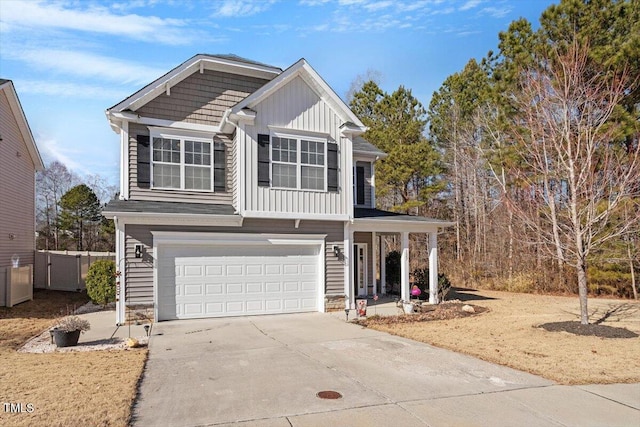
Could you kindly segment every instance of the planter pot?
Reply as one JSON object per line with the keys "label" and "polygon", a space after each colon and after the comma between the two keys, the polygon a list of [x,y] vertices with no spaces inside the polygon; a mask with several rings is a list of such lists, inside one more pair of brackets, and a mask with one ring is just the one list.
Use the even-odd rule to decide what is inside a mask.
{"label": "planter pot", "polygon": [[409,302],[404,302],[403,305],[404,312],[407,314],[412,314],[414,311],[414,304]]}
{"label": "planter pot", "polygon": [[80,330],[70,331],[72,332],[63,331],[58,329],[54,329],[53,334],[54,340],[57,347],[65,347],[74,346],[78,343],[81,332]]}

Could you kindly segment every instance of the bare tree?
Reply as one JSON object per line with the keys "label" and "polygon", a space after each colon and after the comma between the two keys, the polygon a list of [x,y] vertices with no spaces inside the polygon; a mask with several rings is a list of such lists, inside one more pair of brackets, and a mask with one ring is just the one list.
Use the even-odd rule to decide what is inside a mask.
{"label": "bare tree", "polygon": [[[588,59],[588,46],[575,42],[562,52],[553,49],[535,62],[535,66],[522,73],[521,90],[511,95],[518,112],[511,123],[510,134],[519,150],[524,164],[518,176],[535,196],[539,204],[539,209],[527,209],[515,201],[511,203],[517,214],[538,238],[538,243],[554,249],[550,254],[560,262],[570,264],[576,270],[581,310],[581,323],[588,324],[587,295],[587,263],[590,252],[611,239],[621,238],[640,222],[640,210],[638,205],[640,172],[640,147],[637,137],[632,145],[620,142],[621,124],[614,120],[614,113],[622,98],[637,82],[630,82],[626,71],[600,68]],[[636,206],[632,214],[626,217],[620,215],[620,209],[629,204]]]}
{"label": "bare tree", "polygon": [[41,235],[44,234],[44,242],[39,238],[39,248],[50,249],[59,249],[59,238],[58,221],[60,212],[59,203],[62,196],[80,181],[78,176],[72,172],[68,170],[66,166],[60,162],[54,161],[48,165],[44,171],[38,173],[36,177],[37,210],[38,214],[38,230]]}

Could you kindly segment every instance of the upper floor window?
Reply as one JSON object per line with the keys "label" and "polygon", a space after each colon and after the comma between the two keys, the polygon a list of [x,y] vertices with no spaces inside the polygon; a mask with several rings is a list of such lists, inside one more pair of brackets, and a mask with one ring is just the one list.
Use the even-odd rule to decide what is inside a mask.
{"label": "upper floor window", "polygon": [[273,187],[326,191],[326,171],[326,140],[317,139],[277,136],[273,136],[271,146],[271,162],[272,166],[271,177]]}
{"label": "upper floor window", "polygon": [[335,192],[339,191],[339,151],[337,143],[328,141],[326,137],[316,136],[295,136],[287,134],[277,133],[273,135],[263,134],[257,134],[257,182],[259,187],[268,187],[305,190]]}
{"label": "upper floor window", "polygon": [[224,143],[207,138],[162,134],[156,134],[152,132],[151,157],[152,184],[153,188],[164,189],[173,189],[201,191],[224,190],[225,173],[224,148]]}

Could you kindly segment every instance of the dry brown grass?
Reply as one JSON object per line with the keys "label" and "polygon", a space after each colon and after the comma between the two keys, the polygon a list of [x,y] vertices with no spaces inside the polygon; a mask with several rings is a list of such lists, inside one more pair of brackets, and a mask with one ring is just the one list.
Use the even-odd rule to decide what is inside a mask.
{"label": "dry brown grass", "polygon": [[[640,382],[640,338],[601,338],[590,336],[579,336],[563,332],[549,332],[536,326],[544,323],[578,319],[579,307],[578,297],[568,297],[509,293],[494,291],[460,292],[460,297],[473,304],[489,308],[488,312],[471,317],[389,325],[373,325],[369,327],[470,355],[495,363],[536,374],[563,384],[619,383]],[[640,334],[640,302],[621,300],[590,299],[589,304],[592,322],[609,315],[601,324],[627,329]]]}
{"label": "dry brown grass", "polygon": [[[94,426],[127,425],[136,389],[146,359],[147,349],[132,351],[105,351],[39,354],[19,353],[15,351],[27,340],[53,325],[56,318],[88,300],[81,294],[44,291],[36,291],[32,301],[21,304],[10,309],[0,308],[0,387],[0,425],[23,426],[50,426],[89,425]],[[30,413],[5,413],[4,402],[25,404],[31,403],[35,409]]]}

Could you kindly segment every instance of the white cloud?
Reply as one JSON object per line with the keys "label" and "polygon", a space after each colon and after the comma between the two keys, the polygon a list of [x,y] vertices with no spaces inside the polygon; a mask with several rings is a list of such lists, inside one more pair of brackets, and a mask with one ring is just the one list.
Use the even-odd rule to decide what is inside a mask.
{"label": "white cloud", "polygon": [[468,1],[458,9],[461,11],[465,11],[476,7],[483,2],[481,1],[483,0],[468,0]]}
{"label": "white cloud", "polygon": [[392,1],[378,1],[370,3],[364,5],[364,8],[369,11],[373,12],[384,9],[388,8],[394,4]]}
{"label": "white cloud", "polygon": [[495,18],[501,18],[505,16],[510,13],[512,9],[509,7],[498,8],[494,7],[487,7],[482,9],[481,13],[487,14]]}
{"label": "white cloud", "polygon": [[0,20],[4,25],[17,30],[32,28],[45,28],[69,30],[107,34],[139,40],[157,42],[170,45],[188,44],[196,35],[181,28],[186,26],[188,22],[177,19],[166,19],[154,16],[142,16],[134,14],[120,15],[116,14],[104,7],[89,7],[85,9],[74,9],[66,8],[60,3],[16,1],[4,1],[2,5],[2,14]]}
{"label": "white cloud", "polygon": [[216,3],[215,12],[215,16],[226,17],[244,17],[254,15],[262,12],[268,9],[276,0],[225,0],[219,3]]}
{"label": "white cloud", "polygon": [[17,80],[15,83],[17,88],[19,88],[20,93],[59,97],[83,98],[90,99],[104,99],[114,103],[126,97],[129,93],[120,89],[106,88],[101,86],[53,81],[25,80]]}
{"label": "white cloud", "polygon": [[49,163],[56,160],[64,164],[69,169],[84,174],[88,174],[92,172],[81,163],[72,158],[80,153],[62,147],[58,141],[54,138],[47,136],[36,134],[34,137],[44,159],[46,163]]}
{"label": "white cloud", "polygon": [[59,73],[95,78],[120,84],[146,84],[156,79],[166,72],[165,68],[159,69],[115,58],[77,51],[44,49],[38,50],[26,50],[20,51],[14,48],[6,57],[19,60],[27,63],[31,66]]}
{"label": "white cloud", "polygon": [[332,0],[300,0],[299,4],[303,6],[312,6],[310,7],[316,6],[320,6],[330,2]]}

